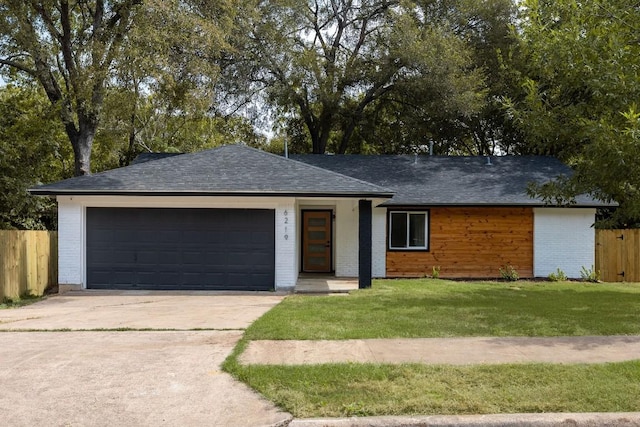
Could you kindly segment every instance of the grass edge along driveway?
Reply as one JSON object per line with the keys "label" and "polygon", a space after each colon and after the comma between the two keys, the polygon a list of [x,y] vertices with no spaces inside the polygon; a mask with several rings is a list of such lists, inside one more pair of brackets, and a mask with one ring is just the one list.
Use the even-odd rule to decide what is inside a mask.
{"label": "grass edge along driveway", "polygon": [[459,366],[433,365],[335,364],[300,366],[243,366],[236,361],[250,339],[330,339],[416,337],[630,335],[640,334],[640,284],[607,284],[528,282],[454,282],[439,280],[376,280],[372,289],[357,291],[348,296],[290,296],[254,323],[223,366],[226,370],[296,417],[511,413],[544,412],[640,411],[640,361],[602,364],[576,365],[528,364]]}

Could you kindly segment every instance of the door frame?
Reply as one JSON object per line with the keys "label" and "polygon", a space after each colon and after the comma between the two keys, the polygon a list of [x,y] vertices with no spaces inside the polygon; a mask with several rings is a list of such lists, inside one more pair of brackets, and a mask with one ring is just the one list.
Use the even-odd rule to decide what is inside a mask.
{"label": "door frame", "polygon": [[[335,215],[334,210],[330,208],[319,209],[315,209],[301,209],[300,226],[301,233],[300,234],[300,272],[312,274],[334,274],[335,271],[333,263],[334,253],[334,224],[333,224]],[[308,212],[324,212],[329,213],[329,237],[330,241],[329,260],[329,270],[325,272],[306,271],[304,261],[304,249],[306,233],[305,226],[305,214]]]}

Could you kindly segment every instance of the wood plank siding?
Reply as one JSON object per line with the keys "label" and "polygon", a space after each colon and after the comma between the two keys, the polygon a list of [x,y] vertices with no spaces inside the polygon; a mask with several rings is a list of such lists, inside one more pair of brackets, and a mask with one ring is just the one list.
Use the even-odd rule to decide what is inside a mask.
{"label": "wood plank siding", "polygon": [[492,278],[499,277],[499,268],[506,265],[512,265],[522,278],[533,278],[533,208],[482,208],[466,207],[464,208],[430,208],[430,251],[387,251],[386,260],[386,269],[387,277],[420,277],[431,275],[433,266],[440,266],[440,278]]}

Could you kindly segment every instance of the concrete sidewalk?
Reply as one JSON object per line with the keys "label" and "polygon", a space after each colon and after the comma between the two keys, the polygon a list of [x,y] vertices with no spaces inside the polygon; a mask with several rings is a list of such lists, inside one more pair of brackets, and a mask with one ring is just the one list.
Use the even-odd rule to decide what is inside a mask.
{"label": "concrete sidewalk", "polygon": [[335,341],[287,340],[282,341],[272,340],[251,341],[239,361],[244,364],[273,364],[290,365],[355,362],[364,363],[389,363],[393,364],[412,363],[464,365],[473,364],[538,363],[594,363],[617,362],[640,359],[640,336],[589,336],[585,337],[482,337],[458,338],[379,339],[339,340]]}

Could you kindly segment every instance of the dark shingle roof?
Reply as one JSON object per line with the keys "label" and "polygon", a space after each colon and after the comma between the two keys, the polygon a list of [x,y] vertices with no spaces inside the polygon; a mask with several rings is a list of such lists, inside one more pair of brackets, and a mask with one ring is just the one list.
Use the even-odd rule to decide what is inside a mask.
{"label": "dark shingle roof", "polygon": [[[395,190],[394,197],[383,204],[388,206],[465,205],[541,206],[545,204],[539,199],[532,199],[527,194],[527,187],[530,182],[543,183],[554,179],[561,175],[571,175],[571,169],[555,158],[543,156],[513,156],[491,157],[491,165],[487,165],[487,157],[386,155],[294,155],[295,159]],[[586,196],[579,196],[576,201],[578,206],[592,206],[597,207],[607,205]]]}
{"label": "dark shingle roof", "polygon": [[152,152],[145,152],[139,154],[130,164],[138,164],[161,159],[178,155],[185,154],[183,153],[172,153],[164,152],[160,153]]}
{"label": "dark shingle roof", "polygon": [[324,169],[241,145],[229,145],[201,152],[178,155],[145,162],[88,176],[77,177],[30,189],[33,194],[44,195],[95,195],[99,194],[192,195],[296,195],[350,197],[391,197],[394,192],[379,186]]}

